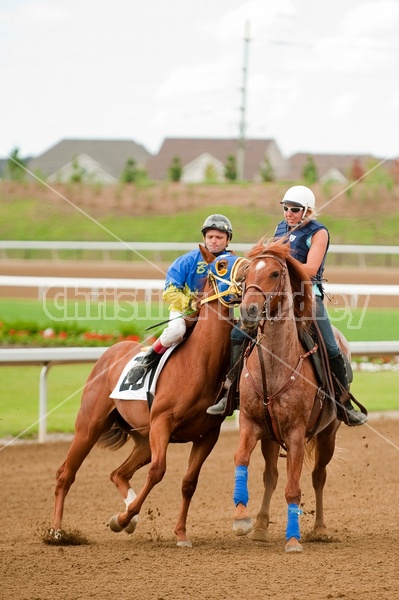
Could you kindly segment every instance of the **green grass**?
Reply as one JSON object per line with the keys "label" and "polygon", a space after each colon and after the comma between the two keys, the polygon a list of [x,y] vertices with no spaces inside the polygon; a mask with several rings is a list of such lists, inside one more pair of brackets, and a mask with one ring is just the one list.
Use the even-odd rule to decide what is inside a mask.
{"label": "green grass", "polygon": [[[0,438],[20,436],[25,439],[36,437],[38,432],[39,383],[40,367],[29,366],[27,367],[1,367],[2,384],[0,388]],[[48,409],[47,428],[49,433],[72,433],[74,429],[74,423],[79,408],[83,385],[93,365],[55,365],[48,371]],[[355,372],[352,390],[355,396],[370,411],[376,411],[399,410],[399,372],[384,371],[382,372]]]}
{"label": "green grass", "polygon": [[[159,186],[150,190],[132,191],[132,196],[126,199],[133,209],[137,206],[141,214],[130,217],[129,208],[125,202],[124,212],[119,209],[116,189],[113,207],[105,213],[101,209],[101,197],[86,189],[71,188],[71,194],[67,193],[67,197],[80,206],[79,192],[92,198],[84,207],[93,220],[55,195],[50,198],[40,197],[40,190],[35,192],[38,197],[30,197],[28,190],[21,189],[20,195],[7,196],[0,187],[0,233],[3,240],[115,240],[114,236],[127,241],[192,241],[198,239],[200,225],[210,213],[227,214],[234,226],[234,241],[254,243],[264,235],[271,236],[281,215],[281,208],[275,198],[281,196],[283,187],[265,186],[263,195],[255,197],[250,185],[245,187],[242,194],[242,204],[229,203],[229,197],[236,194],[238,186],[216,186],[209,188],[198,186]],[[390,212],[378,211],[379,195],[377,189],[370,199],[364,198],[360,184],[352,198],[338,198],[342,205],[349,204],[353,207],[357,207],[355,228],[353,218],[347,217],[343,206],[341,214],[337,215],[324,211],[321,219],[328,226],[333,244],[359,244],[396,245],[399,226],[399,210],[393,196]],[[160,213],[164,201],[168,203],[174,202],[176,207],[171,219]],[[212,196],[212,190],[217,191],[214,204],[207,202],[207,195]],[[325,199],[321,196],[319,200],[321,207]]]}
{"label": "green grass", "polygon": [[[41,328],[51,327],[54,323],[52,317],[56,319],[56,323],[75,323],[79,326],[93,330],[112,333],[116,331],[122,331],[132,322],[136,325],[138,330],[142,335],[146,335],[145,328],[160,322],[167,318],[168,314],[167,305],[161,301],[151,304],[140,302],[134,302],[108,303],[100,308],[95,302],[88,304],[81,302],[70,302],[56,306],[51,300],[44,303],[29,299],[0,299],[0,321],[5,322],[27,321],[39,324]],[[345,336],[350,341],[394,341],[399,340],[399,309],[388,309],[366,308],[367,309],[332,308],[328,305],[330,320]],[[162,327],[150,331],[150,333],[159,332]]]}

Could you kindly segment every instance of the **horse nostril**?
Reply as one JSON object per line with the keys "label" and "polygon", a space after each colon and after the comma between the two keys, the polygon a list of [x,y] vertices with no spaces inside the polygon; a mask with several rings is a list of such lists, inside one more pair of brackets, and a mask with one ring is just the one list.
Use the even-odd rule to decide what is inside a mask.
{"label": "horse nostril", "polygon": [[248,313],[251,318],[253,318],[257,316],[258,312],[258,308],[257,304],[251,304],[248,310]]}
{"label": "horse nostril", "polygon": [[246,307],[242,306],[241,308],[242,318],[245,320],[255,320],[258,316],[258,305],[254,303],[253,303]]}

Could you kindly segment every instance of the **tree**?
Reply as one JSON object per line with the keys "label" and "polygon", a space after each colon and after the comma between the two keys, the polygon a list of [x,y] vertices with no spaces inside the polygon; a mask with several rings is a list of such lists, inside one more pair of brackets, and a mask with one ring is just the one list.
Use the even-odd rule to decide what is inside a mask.
{"label": "tree", "polygon": [[138,173],[137,164],[135,158],[129,157],[126,161],[124,168],[121,175],[120,179],[122,183],[133,183],[136,181]]}
{"label": "tree", "polygon": [[309,155],[304,166],[302,173],[303,178],[308,185],[315,183],[318,179],[318,175],[316,166],[313,157]]}
{"label": "tree", "polygon": [[179,182],[181,179],[182,174],[183,170],[180,157],[178,156],[174,156],[171,163],[170,167],[168,169],[168,175],[171,181],[174,182]]}
{"label": "tree", "polygon": [[13,181],[18,181],[20,182],[26,180],[26,171],[25,167],[27,162],[19,156],[19,150],[17,147],[12,150],[7,160],[5,172],[5,177]]}
{"label": "tree", "polygon": [[80,165],[78,159],[75,157],[72,162],[72,172],[70,178],[70,182],[73,183],[80,183],[84,181],[86,174],[86,169]]}
{"label": "tree", "polygon": [[227,157],[226,162],[224,166],[224,173],[226,180],[232,181],[236,181],[237,179],[237,165],[236,156],[233,154],[229,154]]}
{"label": "tree", "polygon": [[364,170],[359,159],[355,158],[353,161],[351,169],[350,177],[352,181],[357,181],[363,178],[364,174]]}
{"label": "tree", "polygon": [[264,157],[264,159],[260,167],[259,171],[263,182],[271,182],[275,180],[275,176],[273,167],[268,157]]}

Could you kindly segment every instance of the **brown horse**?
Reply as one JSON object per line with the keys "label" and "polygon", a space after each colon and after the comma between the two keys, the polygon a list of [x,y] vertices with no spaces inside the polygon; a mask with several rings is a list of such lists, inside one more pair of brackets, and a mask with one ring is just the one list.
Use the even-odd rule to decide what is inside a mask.
{"label": "brown horse", "polygon": [[[281,445],[285,450],[287,463],[287,482],[285,496],[288,507],[285,552],[303,551],[300,541],[299,522],[301,493],[300,479],[304,458],[306,440],[312,440],[315,452],[312,479],[316,500],[316,510],[313,534],[320,537],[326,534],[323,512],[323,490],[326,479],[326,467],[334,454],[336,434],[340,424],[336,417],[335,403],[320,390],[309,355],[317,350],[306,351],[301,342],[301,332],[310,326],[312,319],[312,296],[311,285],[302,265],[289,255],[289,246],[281,241],[274,241],[267,245],[260,242],[248,253],[252,263],[246,268],[246,285],[240,312],[244,328],[257,332],[256,345],[246,359],[240,381],[240,437],[235,459],[236,466],[234,500],[236,507],[233,529],[238,536],[251,532],[250,537],[255,540],[267,541],[270,501],[278,480],[277,463]],[[250,458],[258,440],[261,440],[261,449],[265,461],[263,501],[253,529],[247,510],[248,494],[247,480]],[[349,352],[342,336],[337,335],[338,343],[344,352]]]}
{"label": "brown horse", "polygon": [[[193,442],[188,468],[182,484],[182,500],[175,530],[179,546],[191,546],[186,535],[186,521],[191,499],[195,491],[202,466],[218,439],[223,419],[207,415],[206,409],[213,403],[227,371],[230,353],[230,334],[233,323],[232,305],[241,301],[241,274],[248,260],[226,253],[217,259],[200,245],[205,261],[210,265],[196,324],[188,338],[174,350],[160,373],[151,410],[146,401],[116,400],[109,398],[127,362],[141,350],[141,346],[131,342],[121,342],[107,349],[95,365],[86,382],[75,426],[75,433],[65,461],[56,473],[54,520],[49,535],[56,543],[62,543],[69,537],[61,530],[65,498],[83,461],[98,441],[111,448],[119,448],[131,437],[134,442],[133,450],[125,462],[110,475],[111,479],[124,499],[126,509],[112,518],[110,524],[111,531],[133,533],[142,504],[153,487],[162,480],[166,469],[166,455],[169,442]],[[137,496],[128,483],[138,469],[151,462],[146,482]]]}

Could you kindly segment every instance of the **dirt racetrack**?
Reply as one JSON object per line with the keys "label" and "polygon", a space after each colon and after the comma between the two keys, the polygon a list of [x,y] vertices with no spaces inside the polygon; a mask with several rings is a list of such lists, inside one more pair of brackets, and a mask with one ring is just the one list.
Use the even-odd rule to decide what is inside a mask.
{"label": "dirt racetrack", "polygon": [[[108,477],[110,472],[127,457],[129,447],[113,452],[95,448],[84,463],[67,499],[64,524],[66,529],[79,530],[89,541],[88,545],[60,547],[44,545],[42,538],[51,521],[55,472],[64,459],[69,443],[61,440],[42,444],[15,444],[0,449],[1,479],[0,600],[116,600],[185,600],[189,598],[205,600],[229,599],[318,600],[343,598],[347,600],[392,600],[399,597],[398,560],[399,521],[398,516],[399,494],[398,452],[399,420],[373,419],[360,429],[341,426],[338,436],[338,449],[329,470],[325,494],[326,520],[331,538],[330,543],[310,543],[304,538],[312,525],[315,505],[308,466],[303,469],[301,527],[305,551],[300,554],[284,554],[284,537],[286,507],[284,498],[285,458],[279,458],[280,479],[272,503],[271,537],[268,543],[252,542],[245,537],[235,537],[232,531],[233,454],[237,445],[238,433],[234,430],[223,431],[216,447],[204,466],[189,515],[188,532],[193,548],[177,548],[173,529],[180,499],[180,482],[185,471],[190,444],[170,445],[168,453],[168,469],[164,479],[152,492],[144,505],[139,524],[133,536],[112,533],[107,526],[109,518],[124,507]],[[257,446],[250,465],[249,478],[251,516],[255,516],[260,504],[262,469],[260,450]],[[132,479],[137,492],[147,471],[146,467]]]}

